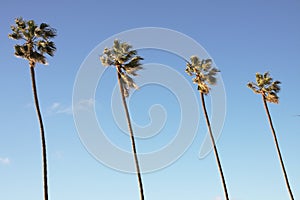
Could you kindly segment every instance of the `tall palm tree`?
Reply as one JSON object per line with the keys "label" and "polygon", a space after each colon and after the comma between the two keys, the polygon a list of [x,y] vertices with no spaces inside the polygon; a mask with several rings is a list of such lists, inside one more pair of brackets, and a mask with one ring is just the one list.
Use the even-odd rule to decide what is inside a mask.
{"label": "tall palm tree", "polygon": [[132,148],[135,164],[137,174],[140,193],[140,200],[144,200],[144,193],[141,174],[138,159],[135,141],[134,135],[131,123],[131,120],[127,105],[126,99],[129,95],[130,88],[134,88],[137,89],[138,87],[131,76],[137,76],[136,72],[142,68],[140,61],[144,59],[137,55],[137,50],[132,50],[132,46],[125,42],[121,42],[118,40],[114,40],[113,46],[111,49],[107,48],[104,49],[103,54],[100,58],[101,61],[104,66],[115,66],[117,73],[118,84],[119,84],[121,95],[127,121],[128,127],[130,134]]}
{"label": "tall palm tree", "polygon": [[271,78],[269,72],[263,73],[265,74],[256,73],[256,83],[252,82],[250,82],[246,85],[251,89],[257,94],[261,94],[264,106],[268,119],[273,136],[278,155],[279,159],[282,169],[285,180],[286,186],[288,190],[290,197],[291,200],[294,200],[293,194],[290,186],[287,174],[283,160],[279,146],[278,140],[275,131],[272,120],[267,103],[267,102],[279,104],[279,98],[277,94],[280,90],[280,86],[278,85],[282,83],[279,81],[273,81],[273,80],[272,76]]}
{"label": "tall palm tree", "polygon": [[221,178],[226,200],[229,200],[229,197],[227,188],[219,156],[215,140],[213,135],[211,126],[206,107],[205,100],[204,96],[208,94],[209,94],[210,88],[208,85],[215,85],[217,81],[216,77],[215,77],[219,71],[219,70],[213,67],[212,66],[212,60],[210,59],[205,59],[201,60],[196,56],[191,56],[190,61],[191,62],[187,61],[186,68],[186,73],[191,76],[195,76],[195,78],[193,78],[193,82],[198,85],[198,88],[200,95],[203,110],[207,125],[211,140],[219,171]]}
{"label": "tall palm tree", "polygon": [[42,23],[38,26],[33,20],[26,21],[20,17],[15,19],[15,25],[10,26],[13,33],[9,34],[9,38],[16,40],[22,40],[25,42],[19,46],[19,44],[15,45],[15,56],[21,58],[28,60],[30,69],[31,76],[32,88],[34,100],[38,120],[40,127],[40,133],[42,150],[43,170],[44,199],[44,200],[48,200],[48,187],[47,164],[46,142],[43,122],[39,104],[35,76],[35,67],[37,63],[46,65],[47,61],[45,55],[46,54],[53,56],[56,49],[55,45],[50,39],[56,37],[56,30],[52,28],[46,23]]}

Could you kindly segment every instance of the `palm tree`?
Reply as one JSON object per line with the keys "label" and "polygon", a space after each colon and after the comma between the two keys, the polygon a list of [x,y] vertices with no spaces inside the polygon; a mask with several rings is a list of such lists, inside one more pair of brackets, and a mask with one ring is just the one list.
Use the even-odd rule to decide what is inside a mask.
{"label": "palm tree", "polygon": [[44,54],[49,54],[47,55],[53,56],[56,49],[55,45],[50,39],[56,37],[56,30],[52,28],[46,23],[42,23],[38,26],[33,20],[26,21],[20,17],[15,19],[15,25],[11,26],[12,33],[8,37],[15,40],[22,40],[25,42],[19,46],[19,44],[15,45],[15,56],[21,58],[28,60],[30,69],[32,86],[33,96],[37,114],[38,121],[40,126],[40,133],[42,150],[43,170],[44,199],[44,200],[48,200],[48,186],[47,165],[46,142],[45,135],[42,117],[40,109],[37,91],[36,85],[35,74],[35,67],[37,63],[46,65],[47,61]]}
{"label": "palm tree", "polygon": [[225,179],[222,168],[215,140],[213,135],[211,126],[206,107],[205,100],[204,96],[208,94],[209,94],[210,88],[208,85],[215,85],[217,81],[216,77],[215,77],[219,71],[219,70],[213,67],[212,66],[212,60],[210,59],[205,59],[201,60],[196,56],[191,56],[190,61],[191,62],[187,61],[186,68],[186,73],[191,76],[195,76],[195,78],[193,78],[193,82],[198,85],[198,88],[200,95],[203,110],[206,121],[210,136],[219,171],[221,177],[226,200],[229,200],[229,197],[226,184]]}
{"label": "palm tree", "polygon": [[272,76],[271,78],[269,72],[263,73],[265,74],[256,73],[256,83],[252,82],[248,82],[247,86],[251,89],[257,94],[261,94],[264,106],[268,119],[273,136],[278,155],[279,159],[281,165],[285,180],[286,186],[288,190],[290,197],[291,200],[295,200],[294,199],[291,188],[289,182],[287,174],[283,160],[279,146],[272,120],[267,103],[267,102],[279,104],[279,98],[277,94],[280,90],[280,86],[278,85],[282,83],[279,81],[273,81],[273,80]]}
{"label": "palm tree", "polygon": [[115,66],[117,71],[117,76],[118,82],[120,89],[122,100],[125,111],[127,121],[130,134],[132,148],[135,164],[137,174],[140,193],[140,200],[144,200],[144,194],[141,174],[138,160],[136,147],[134,135],[131,123],[131,120],[126,101],[126,97],[128,97],[130,88],[138,88],[131,76],[137,76],[136,72],[142,68],[140,61],[144,59],[137,55],[137,50],[132,50],[132,46],[125,42],[121,42],[116,39],[112,48],[111,49],[107,48],[104,49],[103,54],[100,58],[101,61],[104,66]]}

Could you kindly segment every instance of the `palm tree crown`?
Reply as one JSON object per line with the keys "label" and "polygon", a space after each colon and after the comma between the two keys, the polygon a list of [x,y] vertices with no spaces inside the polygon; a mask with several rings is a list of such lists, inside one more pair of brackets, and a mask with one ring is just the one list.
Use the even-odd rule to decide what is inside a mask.
{"label": "palm tree crown", "polygon": [[111,49],[107,48],[104,49],[103,54],[100,58],[101,61],[104,66],[116,66],[118,72],[121,76],[121,80],[124,93],[125,97],[128,97],[130,88],[134,88],[137,89],[138,87],[135,83],[132,77],[133,76],[137,76],[136,72],[142,68],[140,61],[144,59],[143,58],[139,56],[137,56],[137,52],[136,50],[132,50],[132,46],[125,42],[120,42],[120,41],[116,39],[112,48]]}
{"label": "palm tree crown", "polygon": [[186,73],[191,76],[195,75],[196,76],[193,80],[194,83],[198,85],[198,89],[201,93],[206,94],[208,94],[210,89],[208,85],[215,85],[217,81],[216,77],[215,77],[218,72],[220,72],[217,68],[213,67],[212,66],[212,60],[210,59],[205,59],[201,60],[196,56],[191,56],[190,59],[191,62],[187,62],[186,67]]}
{"label": "palm tree crown", "polygon": [[256,83],[252,82],[250,82],[246,85],[251,89],[252,89],[255,93],[263,95],[266,101],[273,103],[279,103],[279,98],[277,94],[280,90],[280,88],[279,84],[281,84],[281,82],[279,81],[273,81],[273,78],[271,77],[269,72],[265,72],[264,74],[256,73]]}
{"label": "palm tree crown", "polygon": [[50,41],[50,39],[56,37],[56,30],[52,28],[46,23],[41,23],[39,27],[33,20],[26,21],[21,17],[15,19],[15,25],[11,26],[13,33],[9,34],[9,38],[16,40],[23,40],[26,42],[21,45],[15,45],[15,56],[25,59],[29,61],[31,66],[34,67],[35,63],[40,63],[46,65],[47,63],[46,56],[45,58],[44,54],[49,54],[47,55],[53,56],[56,49],[54,42]]}

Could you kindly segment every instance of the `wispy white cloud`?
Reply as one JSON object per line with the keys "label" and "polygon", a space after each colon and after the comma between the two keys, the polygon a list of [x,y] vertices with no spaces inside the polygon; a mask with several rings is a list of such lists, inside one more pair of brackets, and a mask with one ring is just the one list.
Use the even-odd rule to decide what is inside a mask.
{"label": "wispy white cloud", "polygon": [[0,164],[7,165],[9,165],[11,163],[10,159],[6,157],[7,158],[1,158],[0,156]]}
{"label": "wispy white cloud", "polygon": [[72,105],[66,106],[58,102],[54,102],[48,109],[48,112],[52,114],[66,114],[70,115],[73,114],[73,111],[77,111],[88,110],[95,105],[95,100],[92,98],[88,99],[84,99],[79,102],[72,108]]}
{"label": "wispy white cloud", "polygon": [[52,110],[58,109],[61,105],[60,103],[56,102],[54,102],[51,107]]}
{"label": "wispy white cloud", "polygon": [[95,100],[92,98],[88,99],[83,99],[76,104],[74,108],[76,111],[79,110],[87,110],[94,106],[95,104]]}
{"label": "wispy white cloud", "polygon": [[68,114],[68,115],[72,114],[72,107],[70,106],[65,106],[58,102],[54,102],[48,109],[48,112],[52,114]]}

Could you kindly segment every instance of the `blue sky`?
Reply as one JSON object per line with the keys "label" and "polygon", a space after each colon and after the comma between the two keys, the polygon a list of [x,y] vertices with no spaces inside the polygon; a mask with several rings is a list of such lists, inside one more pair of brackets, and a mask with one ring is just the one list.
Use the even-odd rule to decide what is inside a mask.
{"label": "blue sky", "polygon": [[[50,66],[37,66],[36,71],[40,101],[46,129],[49,167],[49,180],[50,198],[56,200],[71,199],[75,200],[90,199],[115,199],[130,200],[139,198],[136,175],[115,171],[105,166],[91,156],[80,141],[71,112],[73,87],[77,73],[83,61],[98,44],[115,34],[134,28],[147,27],[160,27],[172,29],[188,35],[202,45],[213,59],[221,71],[227,99],[225,124],[218,145],[231,200],[271,199],[276,200],[288,199],[288,195],[263,107],[260,97],[246,88],[246,83],[253,80],[256,72],[270,71],[272,76],[282,82],[279,105],[269,105],[278,136],[295,199],[300,198],[299,145],[300,137],[299,96],[300,54],[300,2],[295,0],[281,1],[186,1],[182,2],[164,1],[124,1],[84,1],[80,2],[68,1],[53,1],[41,4],[41,1],[3,1],[0,11],[0,66],[1,113],[0,140],[0,199],[11,200],[20,199],[37,200],[42,198],[41,160],[39,130],[33,105],[28,64],[25,60],[18,59],[13,56],[13,46],[15,42],[7,38],[15,17],[22,16],[26,19],[34,19],[37,23],[46,22],[57,29],[58,35],[55,41],[57,48],[56,56],[49,58]],[[146,199],[195,199],[216,200],[223,199],[223,192],[214,156],[210,154],[204,159],[198,159],[199,149],[206,134],[206,128],[201,111],[198,133],[190,147],[180,159],[165,169],[143,175]],[[165,110],[171,112],[163,133],[172,135],[177,126],[178,119],[175,114],[179,112],[173,95],[154,87],[148,88],[149,92],[134,96],[130,105],[133,117],[141,124],[148,124],[147,111],[142,105],[150,107],[153,102],[165,105]],[[154,56],[143,62],[155,62],[172,66],[184,66],[184,62],[167,55],[140,51],[143,56]],[[108,110],[101,108],[102,94],[96,93],[97,116],[108,126],[114,123],[106,117]],[[138,148],[145,152],[149,146],[143,147],[144,141],[137,140]],[[112,79],[107,78],[106,83],[115,83],[115,75],[111,69]],[[164,98],[156,98],[157,91],[162,92]],[[121,142],[124,148],[129,148],[127,143]],[[118,129],[114,127],[114,134],[119,134]],[[107,95],[112,94],[106,88]],[[162,142],[166,142],[167,136]]]}

